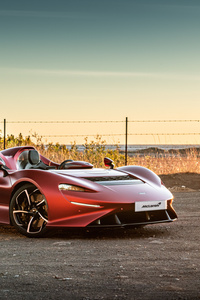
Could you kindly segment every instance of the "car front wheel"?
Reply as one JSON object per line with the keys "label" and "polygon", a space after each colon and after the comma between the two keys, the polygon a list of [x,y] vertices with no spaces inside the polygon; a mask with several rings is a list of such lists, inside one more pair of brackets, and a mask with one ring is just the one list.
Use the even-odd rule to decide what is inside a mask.
{"label": "car front wheel", "polygon": [[39,190],[38,188],[31,184],[26,184],[18,189],[14,194],[11,200],[10,205],[10,218],[12,223],[17,230],[22,234],[29,237],[41,237],[47,231],[46,226],[48,219],[48,211],[47,202],[43,194]]}

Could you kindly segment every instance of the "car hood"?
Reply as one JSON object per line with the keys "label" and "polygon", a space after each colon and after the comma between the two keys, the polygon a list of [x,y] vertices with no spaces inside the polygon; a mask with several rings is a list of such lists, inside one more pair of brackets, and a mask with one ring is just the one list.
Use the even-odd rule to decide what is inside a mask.
{"label": "car hood", "polygon": [[[145,181],[137,176],[137,177],[132,174],[128,174],[124,172],[114,169],[105,169],[95,168],[97,169],[83,170],[56,170],[50,171],[65,177],[69,180],[69,176],[73,182],[72,184],[75,184],[83,186],[97,192],[100,192],[95,195],[95,200],[100,200],[104,199],[104,201],[115,202],[131,203],[135,201],[148,201],[149,199],[160,200],[166,200],[172,198],[172,194],[162,185],[156,185],[149,181]],[[74,201],[73,198],[75,194],[71,193],[68,197],[69,201]],[[93,198],[93,193],[87,193],[87,198]],[[81,197],[84,197],[84,193],[82,193]]]}
{"label": "car hood", "polygon": [[51,172],[59,174],[63,176],[72,176],[80,178],[99,177],[104,177],[117,176],[121,176],[125,175],[125,173],[117,170],[109,169],[93,168],[95,169],[80,169],[58,170],[54,170]]}

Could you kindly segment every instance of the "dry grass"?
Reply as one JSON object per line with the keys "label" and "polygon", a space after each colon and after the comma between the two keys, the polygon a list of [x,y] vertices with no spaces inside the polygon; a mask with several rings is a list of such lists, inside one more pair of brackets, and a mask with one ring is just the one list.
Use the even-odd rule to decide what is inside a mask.
{"label": "dry grass", "polygon": [[[177,151],[177,152],[171,155],[167,154],[168,153],[162,155],[156,154],[153,156],[147,154],[143,156],[139,155],[133,156],[135,157],[128,156],[128,165],[139,165],[150,169],[159,175],[163,174],[184,173],[188,172],[195,173],[200,173],[200,160],[198,152],[194,149],[189,149],[185,155]],[[52,146],[45,149],[41,149],[41,146],[37,147],[39,152],[45,156],[56,162],[60,162],[66,159],[80,160],[87,161],[91,163],[96,167],[104,167],[103,159],[106,157],[113,159],[116,168],[125,164],[125,158],[124,154],[121,154],[117,146],[115,150],[105,150],[105,148],[98,145],[91,143],[83,152],[79,152],[75,144],[72,144],[71,150],[61,147],[61,148]]]}
{"label": "dry grass", "polygon": [[[106,141],[103,141],[100,136],[97,136],[95,141],[88,142],[87,138],[85,139],[84,148],[82,152],[79,151],[75,142],[71,144],[71,148],[69,150],[66,146],[58,144],[52,144],[44,145],[41,138],[36,135],[32,137],[36,138],[36,143],[33,143],[30,137],[24,137],[20,134],[18,137],[8,136],[7,141],[7,148],[13,147],[15,146],[32,145],[44,156],[54,161],[59,163],[67,159],[80,160],[91,162],[96,167],[104,167],[103,159],[106,157],[113,159],[116,167],[123,166],[125,162],[125,158],[124,154],[120,153],[118,145],[116,145],[114,150],[106,150]],[[197,149],[191,149],[184,153],[181,152],[167,153],[160,155],[160,153],[146,153],[142,155],[140,154],[133,156],[128,156],[128,165],[138,165],[146,167],[150,169],[159,175],[163,174],[184,173],[188,172],[195,173],[200,173],[200,166],[199,157],[200,155]],[[3,142],[0,138],[0,148],[3,149]]]}
{"label": "dry grass", "polygon": [[180,152],[178,152],[172,156],[170,156],[166,154],[161,157],[160,158],[158,154],[154,157],[147,155],[143,157],[138,156],[134,158],[129,158],[128,162],[131,166],[131,164],[143,166],[148,168],[155,172],[155,173],[159,175],[164,174],[185,173],[189,172],[192,173],[200,173],[200,159],[198,153],[195,153],[194,149],[189,150],[187,154],[183,156]]}

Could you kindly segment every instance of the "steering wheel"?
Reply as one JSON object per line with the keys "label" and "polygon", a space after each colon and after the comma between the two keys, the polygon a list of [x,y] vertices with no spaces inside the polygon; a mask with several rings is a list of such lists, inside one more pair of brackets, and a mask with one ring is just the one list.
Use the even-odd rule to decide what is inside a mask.
{"label": "steering wheel", "polygon": [[68,160],[64,160],[58,167],[58,169],[64,169],[65,164],[73,161],[74,160],[69,159]]}

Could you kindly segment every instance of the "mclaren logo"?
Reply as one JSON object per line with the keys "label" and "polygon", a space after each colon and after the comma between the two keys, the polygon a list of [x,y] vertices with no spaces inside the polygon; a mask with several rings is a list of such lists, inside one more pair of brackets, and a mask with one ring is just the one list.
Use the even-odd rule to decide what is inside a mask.
{"label": "mclaren logo", "polygon": [[157,200],[159,201],[152,201],[136,202],[135,205],[135,210],[136,212],[145,211],[163,210],[167,209],[167,202],[165,201],[161,201]]}
{"label": "mclaren logo", "polygon": [[160,207],[161,203],[160,201],[159,203],[155,204],[148,205],[146,204],[141,207],[143,208],[156,208]]}

